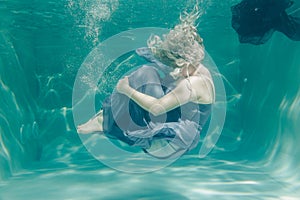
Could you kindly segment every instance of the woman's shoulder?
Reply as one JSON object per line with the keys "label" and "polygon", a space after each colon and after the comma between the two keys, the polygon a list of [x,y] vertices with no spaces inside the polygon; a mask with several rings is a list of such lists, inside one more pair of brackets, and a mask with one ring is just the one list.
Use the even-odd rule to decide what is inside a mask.
{"label": "woman's shoulder", "polygon": [[214,102],[215,94],[214,84],[211,76],[208,70],[207,69],[207,73],[199,73],[188,78],[187,79],[191,86],[192,91],[194,98],[193,98],[195,102],[200,103],[205,103],[205,104]]}
{"label": "woman's shoulder", "polygon": [[208,81],[207,79],[208,79],[207,77],[199,75],[200,76],[191,76],[187,78],[186,77],[187,82],[189,82],[192,87],[192,88],[199,89],[203,89],[204,85],[205,87]]}

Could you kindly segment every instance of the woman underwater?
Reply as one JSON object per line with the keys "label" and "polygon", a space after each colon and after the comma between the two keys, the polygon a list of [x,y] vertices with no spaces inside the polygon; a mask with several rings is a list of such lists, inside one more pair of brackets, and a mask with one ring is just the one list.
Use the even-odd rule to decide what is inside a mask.
{"label": "woman underwater", "polygon": [[136,50],[136,53],[151,63],[142,66],[118,82],[115,91],[103,102],[102,109],[92,118],[87,122],[77,127],[78,133],[85,134],[95,132],[102,132],[108,137],[118,139],[132,146],[140,146],[145,152],[149,152],[154,145],[155,141],[166,141],[174,150],[172,154],[183,153],[197,146],[202,128],[205,124],[211,113],[211,107],[215,99],[215,93],[214,84],[209,70],[201,63],[205,56],[205,52],[202,38],[198,35],[195,23],[199,16],[199,12],[193,12],[180,17],[180,23],[173,28],[169,33],[163,36],[163,39],[158,36],[152,36],[147,40],[148,48],[140,48]]}

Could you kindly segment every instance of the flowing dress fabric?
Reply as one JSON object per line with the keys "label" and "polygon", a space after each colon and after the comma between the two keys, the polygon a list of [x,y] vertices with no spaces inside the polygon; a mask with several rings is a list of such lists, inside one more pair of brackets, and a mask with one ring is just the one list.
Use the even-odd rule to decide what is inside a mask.
{"label": "flowing dress fabric", "polygon": [[241,2],[231,7],[232,17],[232,26],[239,35],[239,41],[242,43],[249,43],[257,45],[266,43],[271,37],[275,31],[281,32],[291,39],[291,40],[298,41],[300,40],[300,21],[299,17],[287,13],[286,9],[292,7],[294,3],[290,0],[242,0]]}
{"label": "flowing dress fabric", "polygon": [[[171,144],[175,145],[179,151],[187,151],[197,146],[200,138],[200,132],[210,115],[211,111],[211,104],[202,104],[188,103],[172,110],[165,114],[155,117],[141,107],[126,96],[117,92],[115,92],[103,102],[103,127],[105,135],[111,138],[118,139],[132,146],[138,146],[144,149],[150,148],[154,140],[164,140]],[[149,52],[147,48],[137,49],[138,54],[155,65],[144,65],[129,75],[129,82],[130,86],[142,93],[158,98],[159,98],[171,91],[174,86],[172,84],[172,79],[166,72],[168,68],[155,59]],[[162,79],[159,72],[164,72],[164,79]]]}

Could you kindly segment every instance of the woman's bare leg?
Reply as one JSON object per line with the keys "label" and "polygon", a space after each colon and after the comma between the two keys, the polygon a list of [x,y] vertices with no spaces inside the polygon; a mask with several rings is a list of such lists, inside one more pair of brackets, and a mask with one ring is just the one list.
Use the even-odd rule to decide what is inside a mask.
{"label": "woman's bare leg", "polygon": [[95,116],[85,123],[81,125],[77,126],[77,132],[81,134],[87,134],[95,132],[102,132],[103,130],[102,121],[103,123],[103,112],[101,109]]}
{"label": "woman's bare leg", "polygon": [[[157,72],[153,67],[147,66],[143,66],[134,72],[129,76],[130,86],[136,89],[140,88],[142,92],[149,95],[153,95],[154,97],[158,98],[164,95],[160,82],[159,76]],[[124,124],[124,127],[120,127],[120,131],[131,129],[137,129],[134,127],[140,128],[140,124],[144,123],[143,117],[139,113],[135,113],[132,111],[130,111],[132,115],[140,116],[140,118],[135,119],[134,122],[131,122],[131,117],[128,106],[130,106],[129,100],[126,96],[116,92],[112,94],[110,103],[113,108],[114,106],[113,112],[113,117],[116,124],[120,125]],[[103,132],[103,110],[99,111],[95,116],[85,123],[77,127],[77,132],[82,134],[86,134],[96,132]],[[122,115],[118,114],[121,113]]]}

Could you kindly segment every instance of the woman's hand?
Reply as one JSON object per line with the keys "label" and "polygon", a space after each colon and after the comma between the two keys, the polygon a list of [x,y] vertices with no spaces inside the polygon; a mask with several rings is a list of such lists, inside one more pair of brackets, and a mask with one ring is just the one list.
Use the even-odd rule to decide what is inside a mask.
{"label": "woman's hand", "polygon": [[129,95],[130,91],[130,89],[132,89],[129,85],[129,81],[127,76],[125,76],[125,77],[119,80],[116,87],[118,92],[126,95]]}

